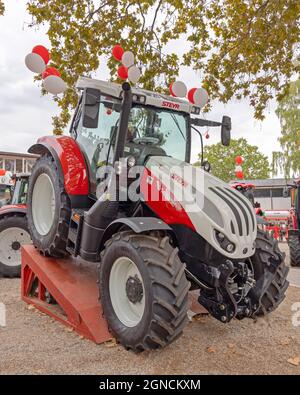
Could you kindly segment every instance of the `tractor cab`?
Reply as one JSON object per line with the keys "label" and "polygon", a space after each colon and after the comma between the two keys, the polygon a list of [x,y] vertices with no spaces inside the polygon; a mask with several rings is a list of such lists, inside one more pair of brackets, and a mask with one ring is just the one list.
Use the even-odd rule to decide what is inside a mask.
{"label": "tractor cab", "polygon": [[[190,163],[191,147],[191,128],[195,129],[199,134],[202,146],[202,137],[195,126],[222,126],[222,141],[229,146],[231,125],[230,118],[224,117],[222,123],[198,119],[192,117],[200,114],[200,108],[191,104],[185,100],[161,94],[134,88],[126,92],[126,83],[122,85],[82,77],[78,80],[77,87],[82,93],[81,99],[75,113],[71,127],[71,134],[81,146],[84,151],[89,164],[94,181],[99,180],[103,166],[112,165],[121,157],[126,159],[128,167],[139,166],[144,166],[147,160],[152,156],[168,156],[184,162]],[[123,115],[123,125],[119,124]]]}
{"label": "tractor cab", "polygon": [[14,175],[13,175],[12,179],[14,180],[14,184],[12,197],[11,202],[12,205],[25,205],[27,200],[27,195],[29,178],[30,174],[26,173],[18,173]]}

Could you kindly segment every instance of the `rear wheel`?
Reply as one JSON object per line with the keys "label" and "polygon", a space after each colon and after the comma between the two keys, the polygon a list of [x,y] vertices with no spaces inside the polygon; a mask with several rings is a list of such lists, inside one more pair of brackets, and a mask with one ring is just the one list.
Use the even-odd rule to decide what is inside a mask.
{"label": "rear wheel", "polygon": [[154,233],[150,235],[142,234],[136,234],[130,231],[119,232],[107,241],[101,257],[100,270],[100,295],[104,313],[111,331],[120,343],[127,348],[138,352],[149,349],[156,349],[166,346],[180,336],[187,322],[188,294],[190,285],[185,276],[185,265],[179,260],[177,248],[173,248],[170,243],[169,237]]}
{"label": "rear wheel", "polygon": [[24,244],[31,244],[31,240],[30,235],[27,228],[27,222],[25,216],[19,216],[15,215],[13,216],[5,217],[0,220],[0,276],[9,277],[20,277],[21,269],[21,246]]}
{"label": "rear wheel", "polygon": [[270,277],[270,280],[267,287],[264,287],[264,291],[260,298],[260,306],[256,313],[257,316],[265,315],[273,311],[281,304],[285,297],[285,293],[289,284],[287,280],[287,277],[289,269],[285,264],[285,255],[279,249],[277,240],[271,237],[265,231],[258,230],[256,242],[256,251],[251,260],[253,264],[255,279],[257,283],[263,285],[266,280]]}
{"label": "rear wheel", "polygon": [[69,198],[64,189],[64,181],[60,179],[57,167],[52,157],[45,155],[40,158],[36,163],[34,167],[30,178],[28,192],[28,225],[33,243],[44,255],[56,257],[60,258],[67,254],[66,247],[70,217],[71,210]]}
{"label": "rear wheel", "polygon": [[288,241],[290,256],[290,262],[291,266],[300,266],[300,239],[299,235],[291,234],[290,233],[288,237]]}

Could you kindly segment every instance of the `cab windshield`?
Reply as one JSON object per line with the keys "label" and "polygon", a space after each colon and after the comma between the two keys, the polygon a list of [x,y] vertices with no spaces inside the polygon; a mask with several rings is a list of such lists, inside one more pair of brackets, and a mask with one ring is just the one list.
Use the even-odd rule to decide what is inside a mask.
{"label": "cab windshield", "polygon": [[[144,107],[137,105],[132,107],[128,127],[127,138],[125,143],[124,156],[128,155],[134,144],[136,152],[144,147],[159,147],[162,154],[173,157],[182,161],[186,160],[189,145],[188,136],[188,119],[186,115],[178,112],[174,112],[152,107]],[[97,129],[84,127],[79,123],[77,133],[77,140],[85,151],[91,165],[93,172],[106,163],[112,163],[113,159],[121,107],[120,100],[107,96],[102,96],[100,102],[98,124]]]}
{"label": "cab windshield", "polygon": [[186,159],[187,143],[188,136],[187,131],[188,126],[187,117],[181,113],[173,112],[159,109],[159,108],[137,106],[132,108],[128,128],[127,140],[140,144],[154,145],[161,148],[167,156],[170,156],[183,161]]}

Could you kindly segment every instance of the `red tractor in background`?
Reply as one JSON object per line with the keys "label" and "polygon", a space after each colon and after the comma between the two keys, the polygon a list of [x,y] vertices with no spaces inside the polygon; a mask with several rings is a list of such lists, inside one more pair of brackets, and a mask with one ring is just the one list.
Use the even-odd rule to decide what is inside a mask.
{"label": "red tractor in background", "polygon": [[0,209],[0,276],[9,277],[19,277],[21,272],[21,244],[31,244],[30,236],[27,225],[26,213],[27,209],[26,205],[29,174],[18,174],[11,177],[11,182],[9,185],[9,195],[6,195],[5,199],[5,203]]}
{"label": "red tractor in background", "polygon": [[[253,190],[255,187],[255,185],[250,183],[248,183],[241,181],[232,181],[234,182],[230,182],[230,186],[243,194],[251,203],[254,208],[255,206],[254,195]],[[259,213],[255,213],[259,215],[261,214]]]}
{"label": "red tractor in background", "polygon": [[290,213],[289,223],[288,238],[288,242],[290,254],[290,260],[291,266],[300,266],[300,178],[294,184],[288,185],[291,189],[291,195],[292,207]]}
{"label": "red tractor in background", "polygon": [[202,135],[197,128],[220,126],[223,145],[230,145],[231,119],[225,115],[220,123],[199,118],[200,108],[182,99],[132,87],[126,82],[122,85],[81,77],[77,83],[81,96],[71,125],[70,136],[52,136],[40,138],[28,151],[40,155],[33,169],[29,184],[27,218],[33,244],[46,256],[61,258],[70,254],[98,264],[99,274],[99,288],[102,307],[111,332],[126,348],[137,352],[166,346],[181,334],[187,322],[188,294],[190,288],[199,289],[199,301],[213,317],[224,323],[237,319],[251,318],[270,313],[283,301],[288,284],[286,279],[288,271],[276,241],[257,228],[255,213],[248,199],[205,170],[205,166],[195,167],[190,165],[192,129],[198,132],[203,149]]}
{"label": "red tractor in background", "polygon": [[248,183],[241,181],[232,181],[234,182],[230,182],[230,186],[241,193],[250,201],[252,206],[255,210],[256,217],[257,221],[258,224],[262,224],[266,225],[266,223],[262,217],[264,216],[264,213],[261,208],[260,203],[256,202],[255,202],[253,190],[254,190],[255,186],[254,184]]}

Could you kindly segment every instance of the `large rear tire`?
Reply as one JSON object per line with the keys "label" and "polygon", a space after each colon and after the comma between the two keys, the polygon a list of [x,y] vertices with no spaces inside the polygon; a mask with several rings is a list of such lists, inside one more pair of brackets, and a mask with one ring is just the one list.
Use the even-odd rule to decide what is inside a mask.
{"label": "large rear tire", "polygon": [[280,251],[277,240],[271,237],[265,232],[261,230],[258,230],[256,242],[256,251],[251,260],[253,264],[255,279],[257,282],[264,281],[264,274],[266,271],[270,272],[274,269],[273,278],[269,285],[261,297],[261,302],[259,308],[255,314],[255,315],[260,316],[268,314],[273,311],[281,304],[285,297],[285,293],[289,285],[287,278],[289,270],[285,263],[285,254]]}
{"label": "large rear tire", "polygon": [[21,271],[21,246],[24,244],[31,244],[30,234],[27,227],[27,223],[25,215],[21,216],[16,214],[16,215],[9,216],[3,217],[0,221],[0,276],[13,278],[16,277],[20,277]]}
{"label": "large rear tire", "polygon": [[69,198],[64,189],[64,182],[60,178],[57,167],[53,158],[47,155],[38,159],[34,167],[29,181],[28,194],[28,209],[27,214],[28,222],[28,226],[33,243],[45,256],[50,256],[58,258],[64,257],[67,253],[66,248],[71,210]]}
{"label": "large rear tire", "polygon": [[190,285],[185,276],[185,266],[178,257],[178,249],[172,247],[168,236],[162,236],[157,232],[150,234],[136,234],[131,231],[125,231],[116,234],[106,242],[101,258],[100,269],[100,295],[105,317],[112,333],[123,346],[136,352],[164,347],[180,336],[187,322],[188,296]]}
{"label": "large rear tire", "polygon": [[295,267],[300,266],[300,236],[295,234],[289,234],[288,238],[288,242],[290,255],[290,262],[291,266]]}

